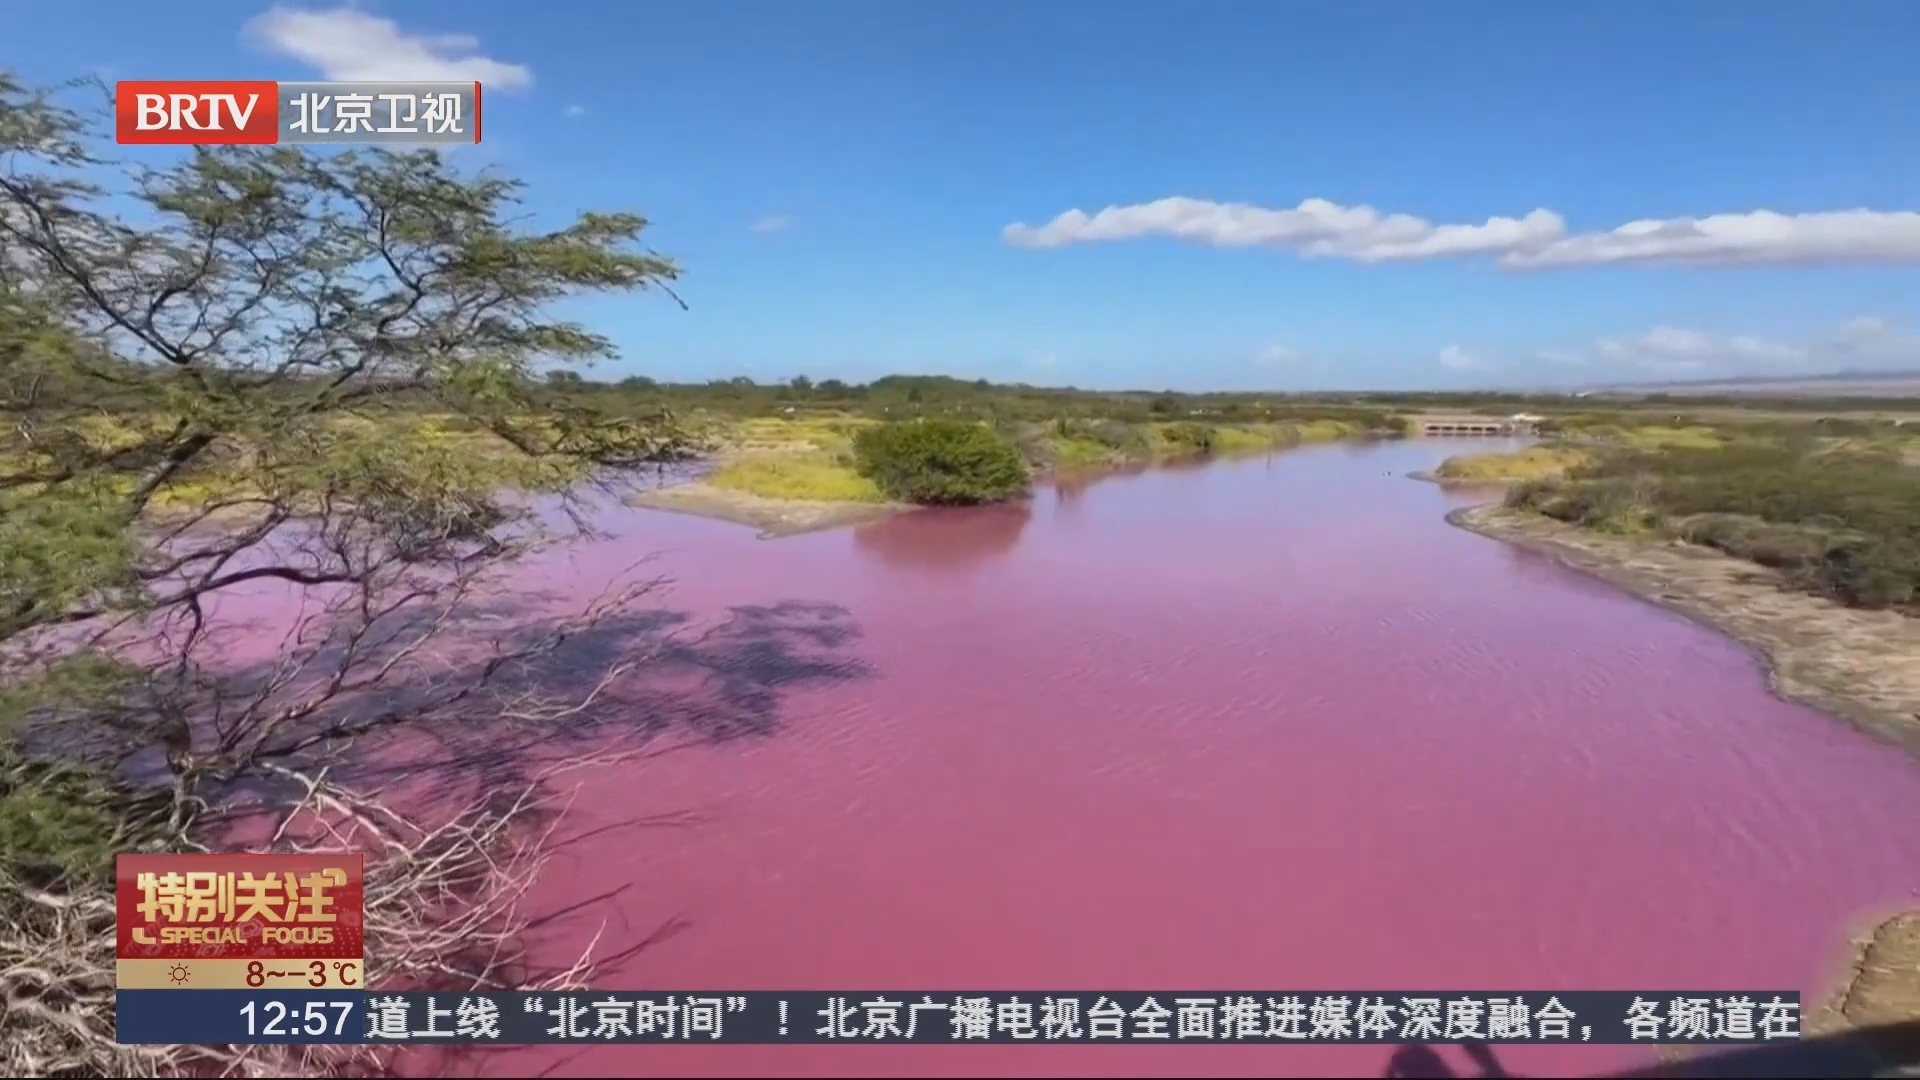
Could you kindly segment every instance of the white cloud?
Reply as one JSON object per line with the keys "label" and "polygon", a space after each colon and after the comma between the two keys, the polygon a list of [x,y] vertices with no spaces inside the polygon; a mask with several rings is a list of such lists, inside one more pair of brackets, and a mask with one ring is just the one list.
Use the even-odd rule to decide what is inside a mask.
{"label": "white cloud", "polygon": [[1920,213],[1852,210],[1787,215],[1766,210],[1692,218],[1634,221],[1607,232],[1568,236],[1537,250],[1517,249],[1502,255],[1501,264],[1518,269],[1617,264],[1659,264],[1709,267],[1920,262]]}
{"label": "white cloud", "polygon": [[1606,339],[1595,343],[1595,352],[1609,361],[1659,369],[1696,370],[1719,366],[1736,366],[1746,369],[1790,368],[1809,359],[1812,352],[1807,346],[1767,340],[1749,336],[1716,337],[1694,329],[1658,326],[1637,337],[1626,339]]}
{"label": "white cloud", "polygon": [[1842,324],[1835,335],[1840,342],[1855,345],[1869,345],[1882,342],[1897,334],[1889,323],[1882,318],[1871,316],[1863,316],[1851,319]]}
{"label": "white cloud", "polygon": [[479,41],[470,35],[408,33],[392,20],[344,7],[320,11],[275,7],[247,22],[242,36],[262,48],[287,56],[313,67],[326,79],[352,81],[480,81],[486,89],[515,90],[532,86],[533,74],[527,66],[496,60],[478,53]]}
{"label": "white cloud", "polygon": [[1493,258],[1503,267],[1520,270],[1602,265],[1732,266],[1920,262],[1920,212],[1855,210],[1798,214],[1767,211],[1629,222],[1610,231],[1570,233],[1562,216],[1539,208],[1518,217],[1495,216],[1481,223],[1437,224],[1419,217],[1313,198],[1287,210],[1172,196],[1148,203],[1110,206],[1092,215],[1072,209],[1037,227],[1018,222],[1003,229],[1004,240],[1016,246],[1042,248],[1155,236],[1220,247],[1271,247],[1313,258],[1340,258],[1365,263],[1475,256]]}
{"label": "white cloud", "polygon": [[1091,216],[1077,209],[1063,213],[1044,226],[1010,225],[1002,233],[1015,246],[1046,248],[1076,243],[1157,235],[1223,247],[1273,246],[1291,249],[1309,257],[1343,257],[1365,262],[1506,251],[1518,245],[1552,238],[1564,232],[1563,221],[1547,211],[1535,211],[1523,219],[1495,218],[1481,225],[1437,225],[1403,214],[1384,215],[1369,206],[1346,207],[1321,199],[1307,199],[1293,209],[1269,209],[1243,204],[1223,204],[1181,197],[1130,206],[1111,206]]}
{"label": "white cloud", "polygon": [[1294,364],[1304,360],[1306,356],[1301,350],[1282,344],[1273,344],[1259,351],[1254,358],[1254,364],[1261,366],[1282,366]]}
{"label": "white cloud", "polygon": [[1057,353],[1049,352],[1035,357],[1033,362],[1036,366],[1044,368],[1051,368],[1056,366],[1058,358]]}
{"label": "white cloud", "polygon": [[792,218],[786,215],[776,215],[766,216],[749,226],[749,231],[757,233],[770,233],[784,230],[790,228],[794,223]]}
{"label": "white cloud", "polygon": [[1468,371],[1484,369],[1487,365],[1483,359],[1457,345],[1448,345],[1439,352],[1438,361],[1445,368],[1456,371]]}
{"label": "white cloud", "polygon": [[[1690,328],[1657,326],[1637,336],[1602,339],[1581,351],[1552,350],[1554,356],[1669,374],[1708,375],[1775,375],[1831,373],[1848,369],[1891,370],[1920,366],[1920,336],[1907,333],[1876,317],[1861,317],[1845,322],[1830,334],[1791,342],[1746,335],[1716,335]],[[1550,359],[1549,353],[1540,353],[1541,359]]]}
{"label": "white cloud", "polygon": [[570,118],[577,118],[585,115],[587,111],[583,105],[575,104],[567,105],[563,112],[563,116]]}
{"label": "white cloud", "polygon": [[1587,358],[1578,351],[1559,349],[1545,349],[1536,354],[1537,358],[1548,363],[1560,365],[1575,366],[1586,363]]}

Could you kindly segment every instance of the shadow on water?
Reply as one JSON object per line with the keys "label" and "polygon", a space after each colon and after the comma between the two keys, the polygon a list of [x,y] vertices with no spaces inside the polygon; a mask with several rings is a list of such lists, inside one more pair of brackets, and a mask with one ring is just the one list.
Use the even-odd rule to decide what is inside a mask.
{"label": "shadow on water", "polygon": [[561,700],[583,698],[609,670],[627,667],[585,706],[560,715],[472,730],[441,724],[432,734],[449,755],[446,763],[463,774],[502,784],[520,776],[530,756],[552,757],[578,751],[633,749],[674,734],[684,743],[711,744],[772,736],[781,729],[783,698],[790,693],[867,678],[872,669],[847,651],[861,635],[846,608],[825,602],[787,600],[771,604],[732,607],[721,620],[699,627],[687,612],[654,609],[611,618],[502,673],[475,704],[475,715],[511,714],[519,701],[542,698]]}
{"label": "shadow on water", "polygon": [[[1920,1075],[1920,1020],[1863,1028],[1782,1045],[1745,1047],[1732,1050],[1717,1050],[1624,1073],[1611,1074],[1598,1080],[1678,1080],[1689,1078],[1883,1077]],[[1475,1071],[1456,1071],[1433,1047],[1416,1043],[1398,1048],[1389,1060],[1385,1078],[1495,1078],[1516,1077],[1501,1065],[1492,1046],[1468,1043],[1461,1048]]]}
{"label": "shadow on water", "polygon": [[[300,709],[304,718],[285,727],[283,747],[320,731],[371,728],[335,777],[364,788],[429,778],[432,787],[477,783],[502,789],[522,783],[538,763],[637,749],[672,734],[677,745],[712,744],[776,734],[781,728],[783,699],[791,693],[867,678],[872,670],[850,652],[862,633],[845,607],[802,599],[733,607],[716,618],[698,619],[684,611],[654,607],[616,612],[582,627],[552,613],[535,594],[475,600],[443,629],[448,652],[411,659],[369,689],[334,693],[323,686],[341,664],[345,645],[329,643],[303,666],[305,673],[287,682],[276,660],[263,660],[229,671],[190,670],[177,677],[199,686],[198,723],[217,728],[224,718]],[[353,664],[359,680],[406,646],[435,613],[419,612],[384,623],[360,642]],[[118,756],[130,780],[151,781],[166,775],[158,747],[142,747]],[[70,748],[98,740],[101,754],[115,753],[111,734],[74,723],[45,734],[50,741]]]}
{"label": "shadow on water", "polygon": [[854,530],[854,549],[887,565],[906,570],[939,573],[972,570],[1012,552],[1034,516],[1031,499],[1016,502],[969,508],[932,508],[913,511],[860,526]]}

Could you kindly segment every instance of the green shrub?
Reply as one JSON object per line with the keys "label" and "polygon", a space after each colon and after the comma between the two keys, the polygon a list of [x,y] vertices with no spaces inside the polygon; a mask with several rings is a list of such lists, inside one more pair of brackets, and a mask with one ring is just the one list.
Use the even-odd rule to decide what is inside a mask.
{"label": "green shrub", "polygon": [[1158,430],[1159,437],[1170,452],[1188,454],[1210,454],[1215,446],[1215,434],[1212,426],[1192,421],[1183,421],[1162,425]]}
{"label": "green shrub", "polygon": [[1709,547],[1767,566],[1787,571],[1794,571],[1817,564],[1836,538],[1830,530],[1772,523],[1745,515],[1714,513],[1680,519],[1670,531],[1687,542]]}
{"label": "green shrub", "polygon": [[1791,586],[1856,606],[1908,608],[1920,601],[1920,475],[1885,446],[1833,447],[1813,438],[1772,433],[1739,439],[1712,450],[1702,440],[1655,449],[1623,447],[1596,454],[1562,480],[1523,484],[1509,491],[1508,504],[1595,530],[1634,532],[1650,528],[1778,570]]}
{"label": "green shrub", "polygon": [[1027,493],[1031,483],[1023,457],[1011,442],[982,424],[936,418],[884,424],[861,431],[854,439],[855,467],[892,499],[930,505],[963,505],[1004,501]]}
{"label": "green shrub", "polygon": [[1093,420],[1088,426],[1087,435],[1107,447],[1124,454],[1142,454],[1150,451],[1150,440],[1141,425],[1113,419]]}
{"label": "green shrub", "polygon": [[1831,546],[1809,576],[1816,590],[1851,604],[1867,607],[1907,607],[1920,598],[1920,546],[1909,538],[1877,538],[1852,541]]}
{"label": "green shrub", "polygon": [[[11,745],[0,746],[0,876],[38,889],[110,880],[114,853],[160,834],[158,825],[168,792],[134,792],[82,765],[28,758]],[[0,909],[12,899],[0,897]]]}
{"label": "green shrub", "polygon": [[1107,463],[1113,459],[1113,451],[1096,440],[1078,437],[1055,437],[1046,441],[1041,448],[1037,460],[1045,464],[1067,467],[1082,467]]}

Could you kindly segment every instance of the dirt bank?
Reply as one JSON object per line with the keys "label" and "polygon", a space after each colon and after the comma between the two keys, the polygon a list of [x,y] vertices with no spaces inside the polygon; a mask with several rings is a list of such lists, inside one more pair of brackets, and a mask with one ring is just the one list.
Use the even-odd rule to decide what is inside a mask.
{"label": "dirt bank", "polygon": [[762,538],[774,538],[871,521],[911,508],[902,504],[772,499],[695,481],[639,493],[628,500],[631,505],[722,520],[757,528]]}
{"label": "dirt bank", "polygon": [[[1458,510],[1448,515],[1450,523],[1548,556],[1714,628],[1762,655],[1773,692],[1781,698],[1807,704],[1920,755],[1920,621],[1894,613],[1850,608],[1813,595],[1783,589],[1773,571],[1713,550],[1683,543],[1601,534],[1495,504]],[[1809,1008],[1806,1029],[1813,1032],[1920,1019],[1920,910],[1889,917],[1856,941],[1838,992],[1819,1009]]]}

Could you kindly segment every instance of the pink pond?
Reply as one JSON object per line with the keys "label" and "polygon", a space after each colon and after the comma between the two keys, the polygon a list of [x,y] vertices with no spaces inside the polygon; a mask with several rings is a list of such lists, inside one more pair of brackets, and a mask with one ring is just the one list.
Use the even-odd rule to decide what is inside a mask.
{"label": "pink pond", "polygon": [[[1551,563],[1444,524],[1455,497],[1405,476],[1461,446],[1416,443],[1327,448],[1040,490],[1029,506],[912,514],[864,527],[768,541],[728,524],[651,512],[618,512],[614,537],[544,565],[542,586],[588,594],[650,551],[676,583],[662,604],[709,625],[742,607],[705,663],[708,708],[692,727],[747,734],[580,777],[571,832],[603,831],[556,859],[538,899],[549,908],[625,886],[542,945],[558,957],[606,922],[605,953],[658,933],[660,939],[594,980],[615,989],[1500,989],[1793,988],[1824,995],[1850,933],[1920,893],[1920,763],[1817,713],[1770,698],[1760,664],[1733,642]],[[1387,1047],[886,1046],[538,1048],[492,1054],[482,1066],[495,1075],[1382,1075]],[[1505,1067],[1534,1075],[1608,1071],[1642,1062],[1634,1050],[1590,1047],[1500,1049]]]}

